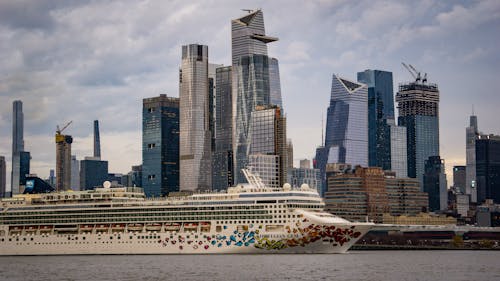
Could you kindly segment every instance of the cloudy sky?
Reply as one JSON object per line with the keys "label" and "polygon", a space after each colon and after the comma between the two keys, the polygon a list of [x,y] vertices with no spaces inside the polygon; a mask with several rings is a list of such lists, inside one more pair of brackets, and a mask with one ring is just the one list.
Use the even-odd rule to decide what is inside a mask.
{"label": "cloudy sky", "polygon": [[231,56],[230,37],[230,20],[245,14],[241,9],[263,8],[267,35],[280,37],[279,41],[269,45],[269,54],[279,59],[284,104],[288,119],[288,136],[293,140],[295,161],[313,157],[316,147],[321,141],[321,122],[329,101],[332,73],[356,80],[356,72],[366,69],[380,69],[394,72],[394,85],[412,79],[400,63],[405,62],[428,74],[430,82],[438,83],[441,92],[440,113],[441,156],[445,159],[449,175],[452,165],[465,164],[465,130],[473,104],[482,132],[500,134],[499,116],[500,92],[496,86],[500,77],[500,1],[253,1],[110,1],[0,0],[0,155],[6,156],[10,173],[12,116],[12,101],[23,100],[25,121],[25,149],[32,154],[31,171],[44,178],[55,165],[55,146],[53,137],[56,125],[73,120],[73,124],[64,132],[74,136],[73,152],[79,159],[92,154],[92,120],[100,119],[103,158],[109,160],[110,172],[127,173],[132,165],[141,164],[141,114],[142,98],[164,94],[178,97],[178,69],[181,57],[181,45],[195,43],[209,45],[209,62],[229,65]]}

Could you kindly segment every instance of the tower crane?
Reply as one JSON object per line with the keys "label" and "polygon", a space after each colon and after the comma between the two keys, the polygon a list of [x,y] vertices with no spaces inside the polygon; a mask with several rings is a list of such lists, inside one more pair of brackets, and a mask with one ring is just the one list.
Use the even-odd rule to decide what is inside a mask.
{"label": "tower crane", "polygon": [[63,137],[62,133],[72,122],[73,121],[69,121],[69,122],[65,124],[62,128],[61,130],[58,124],[56,127],[56,136],[55,134],[56,143],[64,140],[64,135]]}

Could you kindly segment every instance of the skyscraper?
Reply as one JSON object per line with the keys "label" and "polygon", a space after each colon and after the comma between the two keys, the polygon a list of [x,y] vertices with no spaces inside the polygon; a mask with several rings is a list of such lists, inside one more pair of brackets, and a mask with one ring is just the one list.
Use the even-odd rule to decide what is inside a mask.
{"label": "skyscraper", "polygon": [[294,163],[293,162],[294,158],[293,153],[293,144],[291,139],[288,139],[287,142],[287,148],[286,146],[287,154],[287,169],[289,168],[293,168]]}
{"label": "skyscraper", "polygon": [[[273,155],[277,156],[275,163],[276,167],[274,170],[278,173],[275,177],[279,180],[269,187],[280,187],[287,181],[287,162],[288,158],[286,132],[286,119],[283,115],[283,113],[279,107],[274,105],[272,106],[258,106],[251,114],[251,121],[249,133],[250,146],[249,147],[248,155]],[[257,161],[250,165],[256,169]],[[254,157],[253,160],[257,160],[261,158]],[[265,160],[265,164],[269,163],[269,160]],[[261,178],[265,181],[262,174]]]}
{"label": "skyscraper", "polygon": [[143,176],[142,183],[146,196],[150,197],[155,196],[165,196],[170,192],[179,191],[179,98],[169,97],[163,94],[158,97],[143,99],[142,141],[142,158],[143,156],[142,173]]}
{"label": "skyscraper", "polygon": [[20,153],[24,151],[24,140],[23,136],[24,126],[24,117],[22,107],[22,101],[16,99],[13,103],[12,144],[12,162],[11,185],[11,195],[19,194],[20,192],[21,177],[23,176],[21,163],[21,157]]}
{"label": "skyscraper", "polygon": [[[77,160],[76,155],[72,155],[71,158],[71,189],[75,191],[79,191],[80,189],[80,162],[81,161]],[[100,157],[95,157],[98,158]]]}
{"label": "skyscraper", "polygon": [[97,157],[86,157],[80,161],[80,172],[79,176],[80,182],[80,190],[88,190],[96,188],[94,187],[102,186],[104,182],[108,180],[108,161],[104,161]]}
{"label": "skyscraper", "polygon": [[249,128],[251,112],[254,111],[256,106],[270,105],[270,97],[269,60],[267,54],[267,43],[274,42],[277,38],[266,36],[265,34],[263,12],[259,9],[244,16],[231,21],[232,29],[232,82],[233,104],[233,154],[235,170],[234,181],[237,183],[246,181],[240,170],[248,165]]}
{"label": "skyscraper", "polygon": [[475,151],[477,190],[477,202],[482,203],[487,199],[492,199],[496,204],[500,204],[500,136],[496,135],[479,135],[475,142]]}
{"label": "skyscraper", "polygon": [[366,71],[357,73],[358,81],[367,85],[368,89],[368,166],[380,167],[384,170],[391,170],[391,132],[390,124],[394,122],[394,108],[392,72],[377,70],[364,70]]}
{"label": "skyscraper", "polygon": [[213,157],[213,174],[212,183],[213,189],[218,190],[226,189],[234,184],[233,179],[233,165],[232,128],[232,87],[231,89],[232,75],[231,66],[221,67],[216,69],[215,109],[215,147]]}
{"label": "skyscraper", "polygon": [[475,144],[476,138],[479,134],[478,127],[478,123],[477,116],[471,114],[470,119],[469,127],[466,128],[466,175],[465,194],[470,195],[470,202],[477,202],[477,192],[476,169],[476,146]]}
{"label": "skyscraper", "polygon": [[366,85],[350,81],[333,74],[330,105],[328,108],[326,131],[325,148],[332,152],[331,147],[337,147],[335,155],[329,155],[328,163],[346,163],[354,166],[359,165],[366,167],[368,166],[368,130],[367,89]]}
{"label": "skyscraper", "polygon": [[390,170],[396,172],[396,177],[401,178],[405,178],[408,176],[407,169],[407,131],[406,127],[402,126],[397,126],[393,123],[389,124],[390,130],[390,146],[391,152],[390,156],[391,164],[391,168]]}
{"label": "skyscraper", "polygon": [[208,47],[203,45],[193,44],[182,46],[182,62],[180,80],[180,190],[210,190],[212,173],[211,170],[211,145],[212,137],[209,129],[210,121],[210,112],[208,70]]}
{"label": "skyscraper", "polygon": [[71,165],[71,145],[73,141],[72,136],[68,135],[62,135],[60,131],[58,130],[55,136],[56,146],[56,191],[63,191],[71,189],[71,172],[72,174]]}
{"label": "skyscraper", "polygon": [[426,79],[421,81],[418,77],[415,82],[400,84],[396,99],[398,103],[399,114],[398,121],[399,126],[404,126],[407,130],[407,153],[408,177],[417,178],[423,188],[423,175],[425,171],[425,162],[431,156],[439,156],[439,91],[437,84],[426,83]]}
{"label": "skyscraper", "polygon": [[453,169],[453,187],[462,194],[465,194],[466,178],[466,166],[454,166]]}
{"label": "skyscraper", "polygon": [[5,158],[4,156],[0,156],[0,198],[4,198],[7,197],[6,194],[6,165]]}
{"label": "skyscraper", "polygon": [[100,141],[99,122],[98,120],[94,120],[94,155],[92,156],[99,158],[101,157]]}
{"label": "skyscraper", "polygon": [[432,211],[447,210],[447,183],[445,171],[445,167],[444,160],[437,156],[431,156],[425,162],[425,171],[423,177],[423,191],[427,193],[429,197],[429,210]]}
{"label": "skyscraper", "polygon": [[269,67],[270,92],[270,103],[274,105],[278,105],[281,108],[283,108],[281,92],[280,78],[279,65],[278,59],[274,58],[270,58]]}

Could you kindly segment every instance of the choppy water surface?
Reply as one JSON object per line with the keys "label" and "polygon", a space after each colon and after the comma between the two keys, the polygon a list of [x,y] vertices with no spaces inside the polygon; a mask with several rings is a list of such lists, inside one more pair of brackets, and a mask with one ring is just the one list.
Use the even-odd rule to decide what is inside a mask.
{"label": "choppy water surface", "polygon": [[149,280],[500,280],[500,251],[352,251],[347,254],[325,255],[152,255],[90,256],[48,256],[0,257],[0,280]]}

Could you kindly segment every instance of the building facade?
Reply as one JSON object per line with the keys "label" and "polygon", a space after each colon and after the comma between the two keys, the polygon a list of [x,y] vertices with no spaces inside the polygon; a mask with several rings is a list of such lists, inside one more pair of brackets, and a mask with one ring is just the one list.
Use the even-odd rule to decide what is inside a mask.
{"label": "building facade", "polygon": [[479,135],[475,141],[476,163],[477,196],[477,202],[482,203],[491,198],[495,204],[500,204],[500,136],[496,135]]}
{"label": "building facade", "polygon": [[220,67],[216,69],[215,107],[215,147],[213,155],[213,171],[212,186],[214,190],[222,190],[234,185],[233,176],[234,172],[233,167],[232,124],[233,115],[232,112],[232,89],[231,85],[232,81],[232,69],[231,65],[226,67]]}
{"label": "building facade", "polygon": [[477,192],[476,169],[476,146],[475,144],[476,138],[479,134],[477,116],[471,114],[469,122],[469,127],[466,128],[466,177],[465,194],[470,195],[470,201],[475,203],[478,202],[477,197]]}
{"label": "building facade", "polygon": [[170,192],[179,191],[179,98],[168,97],[163,94],[158,97],[148,98],[143,99],[142,142],[142,156],[143,160],[142,169],[142,186],[147,197],[160,196],[165,196]]}
{"label": "building facade", "polygon": [[357,73],[357,81],[366,84],[368,88],[368,165],[371,167],[380,167],[384,170],[391,170],[391,140],[390,136],[391,132],[389,124],[394,122],[394,109],[393,86],[392,72],[377,70],[367,70]]}
{"label": "building facade", "polygon": [[287,182],[293,186],[291,187],[301,187],[302,184],[307,184],[311,188],[317,190],[319,194],[323,193],[322,181],[319,169],[311,169],[310,167],[306,168],[305,166],[300,168],[289,168],[287,174],[287,178],[288,178]]}
{"label": "building facade", "polygon": [[103,186],[103,183],[108,180],[108,161],[104,161],[97,157],[86,157],[80,161],[80,190],[90,190],[96,187]]}
{"label": "building facade", "polygon": [[[366,85],[350,81],[333,74],[330,105],[328,109],[326,128],[325,148],[329,150],[328,163],[334,163],[334,162],[351,164],[354,166],[359,165],[364,167],[368,167],[368,115],[367,100],[368,98]],[[337,147],[336,155],[331,155],[330,153],[333,146]]]}
{"label": "building facade", "polygon": [[280,107],[281,108],[283,108],[283,105],[281,92],[280,79],[279,64],[278,59],[274,58],[269,58],[270,62],[269,63],[269,69],[270,91],[270,102],[272,105],[276,105]]}
{"label": "building facade", "polygon": [[461,194],[466,194],[466,166],[454,166],[453,169],[453,186],[456,192],[458,192]]}
{"label": "building facade", "polygon": [[423,190],[428,194],[429,198],[429,211],[435,211],[446,210],[448,205],[447,206],[448,199],[446,174],[445,173],[445,165],[444,160],[437,156],[431,156],[425,162],[425,172],[423,178],[424,185]]}
{"label": "building facade", "polygon": [[407,169],[407,131],[406,127],[401,126],[397,126],[394,124],[389,124],[390,128],[390,138],[391,160],[391,171],[394,171],[396,173],[396,177],[402,178],[406,178],[408,176]]}
{"label": "building facade", "polygon": [[[29,158],[26,162],[26,154],[23,154],[24,150],[24,121],[23,106],[22,101],[18,100],[13,102],[12,145],[12,156],[11,185],[11,194],[14,195],[22,193],[21,186],[25,184],[25,178],[26,174],[29,174]],[[24,158],[25,161],[21,163]]]}
{"label": "building facade", "polygon": [[427,212],[429,204],[428,194],[420,191],[420,185],[417,179],[409,178],[400,178],[393,176],[388,176],[386,173],[386,186],[390,208],[390,214],[393,216],[399,216],[403,215],[408,216],[415,216],[422,212]]}
{"label": "building facade", "polygon": [[79,191],[80,189],[80,162],[81,161],[77,160],[76,155],[72,155],[71,158],[71,189],[75,191]]}
{"label": "building facade", "polygon": [[94,120],[94,138],[93,147],[94,151],[93,156],[94,157],[100,158],[101,156],[100,137],[99,122],[98,120]]}
{"label": "building facade", "polygon": [[182,46],[182,62],[180,76],[180,172],[180,190],[210,190],[212,186],[211,181],[212,176],[211,165],[211,148],[212,136],[209,129],[210,123],[210,106],[209,91],[208,68],[208,47],[203,45],[193,44]]}
{"label": "building facade", "polygon": [[274,42],[278,38],[270,37],[265,35],[263,12],[259,9],[241,17],[231,21],[232,61],[232,86],[233,108],[233,137],[234,183],[245,182],[246,180],[240,170],[248,165],[249,127],[251,114],[257,106],[269,105],[271,103],[270,98],[270,88],[269,65],[270,61],[267,55],[267,43]]}
{"label": "building facade", "polygon": [[423,83],[419,81],[408,83],[400,84],[396,99],[399,111],[398,125],[406,127],[407,133],[407,167],[408,177],[413,178],[417,178],[423,188],[423,176],[425,172],[425,162],[430,156],[439,156],[439,93],[438,86],[434,84]]}

